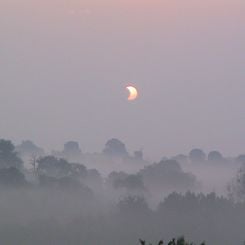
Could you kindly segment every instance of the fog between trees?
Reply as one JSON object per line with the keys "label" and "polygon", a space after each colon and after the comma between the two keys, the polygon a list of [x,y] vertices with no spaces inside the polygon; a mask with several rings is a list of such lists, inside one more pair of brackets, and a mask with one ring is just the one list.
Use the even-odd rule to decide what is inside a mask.
{"label": "fog between trees", "polygon": [[200,149],[191,150],[186,156],[182,154],[168,158],[164,158],[155,163],[144,160],[143,152],[139,150],[130,154],[124,143],[117,139],[112,139],[107,142],[100,153],[84,153],[77,142],[72,141],[65,143],[63,150],[47,153],[40,147],[29,141],[23,141],[21,145],[14,146],[12,142],[5,140],[0,140],[0,244],[7,244],[96,244],[100,245],[125,244],[138,244],[139,238],[156,243],[163,238],[165,243],[175,237],[184,235],[186,239],[200,244],[203,240],[208,244],[226,245],[242,244],[245,240],[244,230],[245,224],[245,155],[227,158],[217,151],[212,151],[207,155]]}

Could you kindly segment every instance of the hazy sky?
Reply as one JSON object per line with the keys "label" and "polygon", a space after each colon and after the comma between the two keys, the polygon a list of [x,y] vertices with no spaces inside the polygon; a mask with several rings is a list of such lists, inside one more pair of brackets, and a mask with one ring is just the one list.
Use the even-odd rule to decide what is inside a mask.
{"label": "hazy sky", "polygon": [[[17,143],[24,139],[31,139],[47,149],[62,147],[64,141],[73,139],[79,141],[84,152],[100,151],[107,139],[114,137],[120,138],[132,151],[143,147],[146,155],[153,159],[181,152],[185,153],[194,147],[200,147],[206,150],[217,149],[228,155],[245,151],[245,0],[125,0],[121,1],[113,0],[0,0],[0,137],[11,139]],[[138,86],[140,97],[136,102],[128,102],[125,86],[130,82]]]}

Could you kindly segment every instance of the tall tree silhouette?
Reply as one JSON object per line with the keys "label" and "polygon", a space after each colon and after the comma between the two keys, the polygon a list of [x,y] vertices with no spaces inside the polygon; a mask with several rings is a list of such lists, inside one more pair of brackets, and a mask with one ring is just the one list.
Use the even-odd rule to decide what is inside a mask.
{"label": "tall tree silhouette", "polygon": [[15,148],[11,141],[10,141],[2,139],[0,141],[0,168],[5,168],[14,167],[19,169],[21,168],[23,164],[22,160],[18,157],[17,152],[15,152]]}

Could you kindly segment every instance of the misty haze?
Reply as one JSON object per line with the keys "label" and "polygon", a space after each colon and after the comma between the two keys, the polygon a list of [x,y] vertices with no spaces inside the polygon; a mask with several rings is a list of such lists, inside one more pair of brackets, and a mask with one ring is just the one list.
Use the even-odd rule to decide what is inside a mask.
{"label": "misty haze", "polygon": [[245,1],[241,0],[170,0],[41,0],[0,0],[0,212],[0,245],[170,245],[245,245],[245,118],[244,100],[245,82]]}

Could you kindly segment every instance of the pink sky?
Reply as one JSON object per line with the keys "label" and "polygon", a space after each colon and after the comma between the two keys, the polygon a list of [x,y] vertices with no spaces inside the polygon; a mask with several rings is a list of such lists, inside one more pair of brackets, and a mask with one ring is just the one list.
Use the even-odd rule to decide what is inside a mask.
{"label": "pink sky", "polygon": [[[24,139],[32,139],[39,144],[50,148],[61,147],[64,141],[71,139],[78,140],[86,151],[99,151],[107,139],[113,137],[121,138],[132,149],[144,148],[148,156],[155,158],[165,155],[188,151],[193,147],[222,150],[225,154],[235,154],[244,151],[245,139],[245,114],[244,105],[245,77],[244,73],[245,55],[245,0],[208,0],[204,1],[192,0],[111,1],[93,0],[82,1],[46,0],[0,0],[1,55],[0,64],[0,108],[2,115],[0,125],[0,135],[18,142]],[[140,99],[134,105],[128,104],[125,86],[129,82],[136,84],[141,92]]]}

